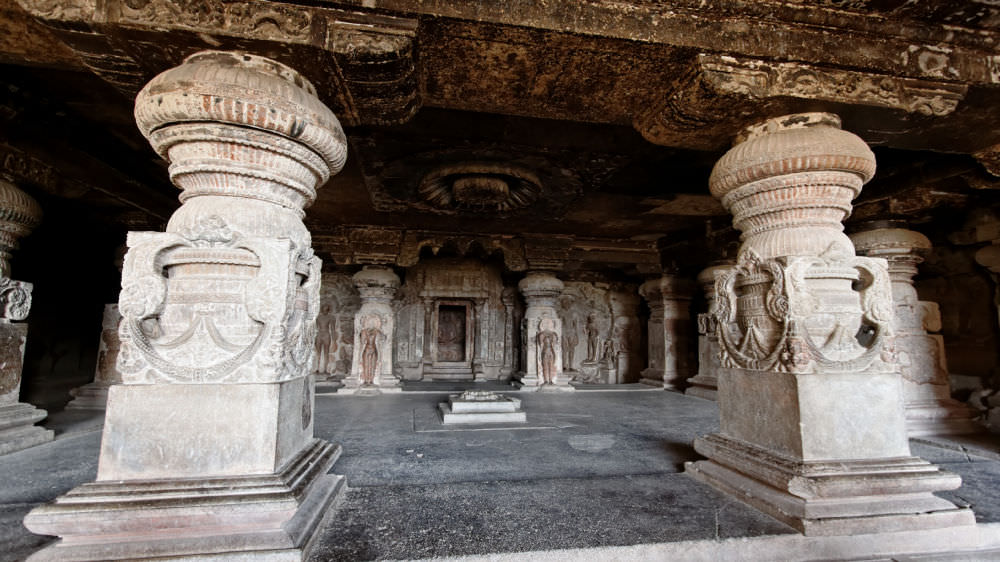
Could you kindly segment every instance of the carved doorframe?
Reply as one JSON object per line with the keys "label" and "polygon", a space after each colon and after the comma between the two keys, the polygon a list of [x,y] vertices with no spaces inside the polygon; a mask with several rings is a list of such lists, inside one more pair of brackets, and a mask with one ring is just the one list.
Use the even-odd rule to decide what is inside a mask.
{"label": "carved doorframe", "polygon": [[[471,373],[473,361],[475,357],[475,335],[477,327],[477,321],[472,300],[460,299],[434,299],[432,308],[431,335],[433,343],[432,352],[432,367],[468,367]],[[442,306],[464,307],[466,315],[465,320],[465,338],[464,361],[438,361],[439,345],[439,322],[440,310]]]}

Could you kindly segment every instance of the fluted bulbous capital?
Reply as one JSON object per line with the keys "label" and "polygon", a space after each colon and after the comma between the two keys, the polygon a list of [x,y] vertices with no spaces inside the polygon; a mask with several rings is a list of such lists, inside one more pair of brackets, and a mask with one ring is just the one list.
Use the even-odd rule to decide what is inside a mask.
{"label": "fluted bulbous capital", "polygon": [[198,224],[214,216],[222,217],[234,230],[248,236],[291,238],[297,246],[308,246],[311,240],[301,221],[305,209],[316,199],[316,190],[345,165],[347,150],[346,138],[337,117],[317,98],[315,89],[301,74],[283,64],[260,56],[233,52],[205,51],[189,56],[180,66],[167,70],[148,83],[136,97],[135,114],[137,124],[156,151],[169,161],[171,181],[182,190],[180,198],[184,204],[173,216],[166,230],[182,234],[198,228]]}
{"label": "fluted bulbous capital", "polygon": [[689,279],[683,277],[672,275],[663,275],[663,276],[649,280],[640,285],[638,292],[647,302],[652,303],[658,300],[690,300],[694,289],[693,282]]}
{"label": "fluted bulbous capital", "polygon": [[0,179],[0,277],[10,277],[10,261],[11,254],[18,246],[19,239],[27,235],[40,223],[42,216],[42,210],[39,204],[31,197],[10,182]]}
{"label": "fluted bulbous capital", "polygon": [[826,113],[805,113],[774,118],[747,129],[738,137],[737,142],[715,165],[709,180],[710,190],[734,216],[734,225],[743,232],[744,244],[763,258],[800,255],[818,255],[834,250],[839,253],[853,255],[850,241],[843,235],[841,221],[850,214],[851,202],[875,173],[875,157],[865,142],[854,134],[841,130],[839,117]]}
{"label": "fluted bulbous capital", "polygon": [[925,235],[912,230],[900,228],[877,228],[851,234],[850,237],[859,255],[885,258],[890,260],[897,259],[911,260],[915,263],[923,262],[923,256],[933,247],[930,241]]}
{"label": "fluted bulbous capital", "polygon": [[544,271],[530,271],[518,284],[519,290],[528,302],[529,306],[536,304],[546,304],[550,306],[554,306],[555,301],[561,294],[564,288],[564,283],[556,277],[555,273]]}
{"label": "fluted bulbous capital", "polygon": [[715,289],[716,279],[719,274],[734,267],[734,263],[718,264],[707,267],[698,273],[696,280],[701,285],[705,298],[710,301],[715,299]]}
{"label": "fluted bulbous capital", "polygon": [[390,268],[379,266],[365,266],[362,270],[356,273],[351,279],[358,290],[362,299],[389,300],[393,297],[400,284],[400,279]]}

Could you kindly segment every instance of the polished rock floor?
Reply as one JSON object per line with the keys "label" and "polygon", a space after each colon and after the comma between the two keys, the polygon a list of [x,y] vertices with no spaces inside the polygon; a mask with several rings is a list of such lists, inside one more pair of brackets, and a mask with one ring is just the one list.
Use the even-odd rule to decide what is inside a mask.
{"label": "polished rock floor", "polygon": [[[346,475],[349,488],[338,510],[330,515],[311,555],[312,561],[421,558],[693,541],[794,536],[792,529],[683,475],[683,463],[699,457],[689,445],[694,437],[717,429],[716,403],[669,392],[579,392],[568,394],[518,394],[529,417],[526,424],[497,427],[445,428],[436,416],[436,406],[448,393],[420,392],[373,397],[317,396],[316,436],[342,444],[345,452],[332,471]],[[53,443],[0,457],[0,559],[20,560],[52,539],[32,535],[19,523],[29,509],[95,477],[101,418],[93,413],[67,411],[54,414],[46,424],[58,433]],[[963,476],[965,483],[957,492],[942,494],[956,503],[972,505],[981,523],[1000,522],[1000,461],[972,446],[938,438],[912,442],[913,452]]]}

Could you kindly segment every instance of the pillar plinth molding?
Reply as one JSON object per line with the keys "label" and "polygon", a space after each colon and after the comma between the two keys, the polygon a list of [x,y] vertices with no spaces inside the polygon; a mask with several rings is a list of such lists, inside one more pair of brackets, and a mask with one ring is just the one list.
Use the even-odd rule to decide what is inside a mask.
{"label": "pillar plinth molding", "polygon": [[97,479],[27,514],[24,525],[35,533],[60,536],[61,540],[33,555],[32,560],[87,560],[165,558],[302,559],[312,536],[344,488],[343,477],[328,474],[341,448],[314,437],[312,367],[321,267],[301,217],[315,197],[315,189],[343,167],[347,142],[335,115],[318,100],[311,84],[294,70],[276,61],[248,54],[206,50],[155,77],[136,97],[135,116],[141,132],[170,164],[170,179],[181,191],[182,206],[171,216],[165,232],[129,232],[123,270],[117,367],[122,381],[109,389]]}
{"label": "pillar plinth molding", "polygon": [[720,352],[715,319],[715,284],[718,276],[732,268],[736,264],[733,262],[709,266],[701,271],[696,278],[703,291],[706,305],[706,312],[697,314],[698,328],[698,364],[697,373],[687,381],[688,387],[684,390],[686,394],[713,401],[717,399],[718,379],[718,372],[721,367],[719,356]]}
{"label": "pillar plinth molding", "polygon": [[905,402],[907,431],[910,436],[974,433],[983,429],[976,422],[977,413],[965,405],[951,398],[944,342],[940,334],[928,333],[938,331],[942,325],[937,303],[919,300],[913,281],[919,265],[932,247],[930,240],[920,232],[899,228],[875,228],[850,235],[859,255],[887,259],[895,312],[893,323],[895,351],[903,381],[903,393]]}
{"label": "pillar plinth molding", "polygon": [[522,323],[522,370],[518,375],[524,391],[574,391],[573,387],[569,385],[570,378],[564,374],[562,368],[562,326],[558,311],[558,300],[564,288],[563,282],[552,271],[531,271],[518,283],[518,288],[525,300],[526,306]]}
{"label": "pillar plinth molding", "polygon": [[851,209],[851,202],[875,172],[875,156],[861,138],[840,129],[839,118],[831,114],[799,114],[776,118],[747,129],[716,165],[709,180],[710,190],[734,216],[734,224],[743,234],[736,266],[717,277],[715,315],[720,349],[719,387],[720,432],[694,440],[695,449],[709,459],[687,464],[688,474],[810,535],[843,535],[975,524],[971,509],[959,508],[931,492],[958,488],[961,478],[911,455],[907,436],[900,377],[892,348],[894,310],[886,260],[858,256],[841,223]]}
{"label": "pillar plinth molding", "polygon": [[663,275],[662,277],[646,281],[639,287],[639,294],[646,300],[650,310],[650,317],[648,321],[648,367],[641,372],[641,383],[672,390],[680,390],[691,375],[692,362],[690,337],[691,329],[690,306],[694,290],[694,283],[687,279],[673,275]]}
{"label": "pillar plinth molding", "polygon": [[26,321],[32,304],[32,284],[12,279],[10,259],[21,238],[29,234],[41,221],[42,211],[37,202],[10,182],[0,178],[0,356],[0,435],[0,454],[9,453],[51,441],[54,435],[52,431],[35,425],[48,415],[46,411],[19,401],[22,378],[23,362],[28,326]]}
{"label": "pillar plinth molding", "polygon": [[366,266],[353,276],[353,281],[359,292],[362,304],[355,316],[354,327],[354,345],[351,371],[338,393],[347,394],[375,395],[384,392],[401,392],[401,383],[394,373],[392,350],[393,346],[395,315],[391,303],[400,284],[400,278],[387,266]]}

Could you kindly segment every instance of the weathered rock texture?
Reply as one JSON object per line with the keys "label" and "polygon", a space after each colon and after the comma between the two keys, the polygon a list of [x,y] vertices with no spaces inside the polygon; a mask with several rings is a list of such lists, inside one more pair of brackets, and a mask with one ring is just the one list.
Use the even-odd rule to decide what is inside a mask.
{"label": "weathered rock texture", "polygon": [[40,222],[42,214],[40,207],[32,198],[8,181],[0,178],[0,356],[0,443],[0,454],[16,451],[52,440],[54,432],[33,425],[46,417],[47,412],[25,403],[19,402],[24,354],[28,326],[25,322],[30,311],[32,284],[12,279],[10,261],[12,253],[17,247],[18,239],[28,234]]}
{"label": "weathered rock texture", "polygon": [[211,51],[193,54],[180,66],[163,72],[143,88],[136,99],[135,114],[139,127],[159,154],[169,161],[171,179],[181,190],[182,206],[172,216],[165,232],[130,232],[119,304],[121,316],[118,368],[123,382],[110,388],[97,480],[29,513],[24,524],[35,533],[61,536],[62,540],[34,556],[39,560],[134,558],[223,555],[297,560],[341,487],[342,478],[326,474],[341,450],[313,437],[313,385],[311,377],[319,300],[320,262],[312,250],[301,210],[315,200],[315,190],[344,165],[347,144],[336,116],[317,99],[312,85],[294,70],[272,60],[247,54]]}
{"label": "weathered rock texture", "polygon": [[717,400],[718,372],[721,367],[720,358],[720,353],[715,314],[715,287],[716,279],[719,274],[732,268],[733,264],[718,264],[704,269],[698,274],[697,279],[703,290],[706,304],[706,312],[698,314],[698,367],[697,374],[686,381],[689,385],[684,393],[711,400]]}
{"label": "weathered rock texture", "polygon": [[974,420],[977,413],[951,397],[947,363],[943,338],[937,333],[941,327],[941,315],[937,303],[919,300],[912,282],[918,267],[931,247],[930,239],[917,232],[900,228],[877,228],[852,234],[851,238],[859,255],[886,259],[892,287],[892,297],[895,308],[893,324],[895,353],[902,377],[908,435],[915,436],[933,434],[970,433],[982,429]]}
{"label": "weathered rock texture", "polygon": [[665,275],[660,278],[648,281],[639,288],[639,292],[646,300],[650,309],[650,317],[648,323],[648,367],[642,371],[642,382],[667,389],[679,390],[690,376],[695,363],[691,344],[693,325],[690,313],[690,305],[695,284],[681,277],[670,275]]}
{"label": "weathered rock texture", "polygon": [[689,474],[809,534],[836,535],[974,524],[973,514],[933,495],[932,491],[958,488],[962,480],[910,454],[899,377],[891,347],[893,304],[885,260],[857,256],[840,223],[851,210],[851,201],[875,172],[875,157],[861,138],[841,130],[838,117],[823,113],[787,115],[747,129],[714,168],[709,189],[734,214],[734,224],[744,235],[736,267],[719,276],[716,286],[716,318],[723,370],[719,372],[720,432],[695,440],[695,449],[710,459],[689,464]]}
{"label": "weathered rock texture", "polygon": [[[980,249],[975,255],[976,261],[988,269],[992,275],[994,281],[996,294],[994,304],[997,308],[998,318],[1000,318],[1000,239],[996,239],[991,244]],[[992,393],[985,397],[984,402],[987,409],[986,417],[987,425],[991,431],[1000,433],[1000,389],[994,387]]]}

